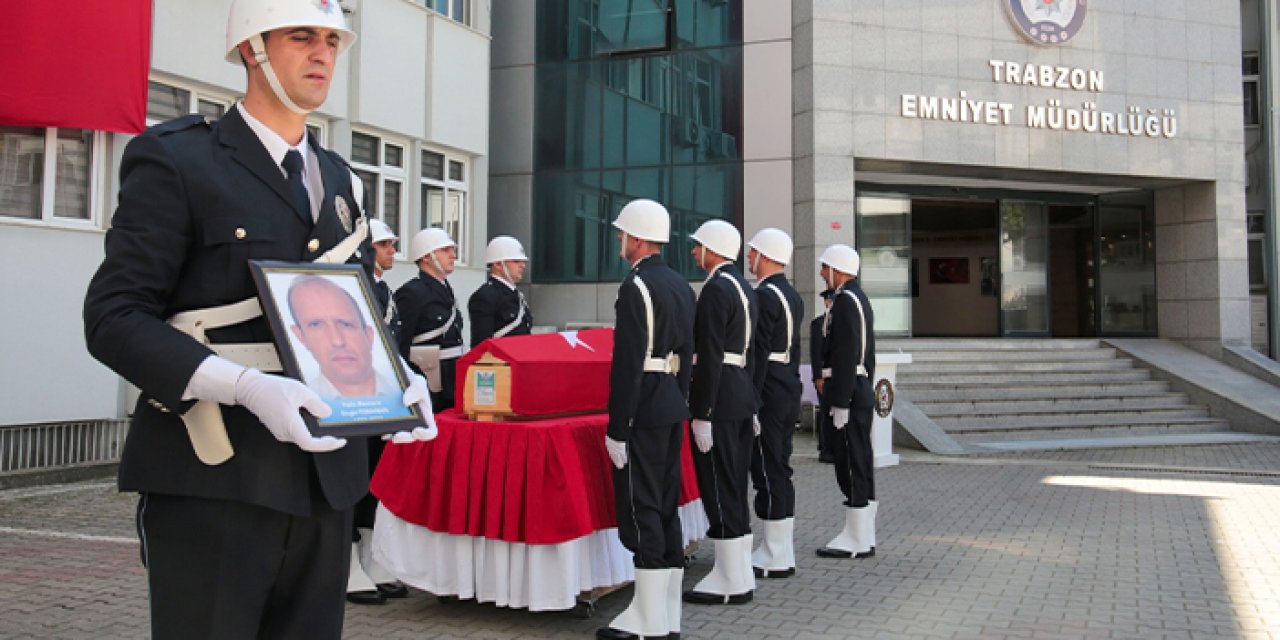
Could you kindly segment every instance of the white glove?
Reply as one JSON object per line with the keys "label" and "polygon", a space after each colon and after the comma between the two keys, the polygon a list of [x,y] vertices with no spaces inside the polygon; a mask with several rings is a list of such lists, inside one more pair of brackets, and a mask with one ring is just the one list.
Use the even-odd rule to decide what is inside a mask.
{"label": "white glove", "polygon": [[394,444],[402,444],[434,440],[438,434],[438,428],[435,422],[427,381],[423,376],[409,372],[410,383],[403,394],[403,403],[407,407],[417,403],[426,423],[426,427],[416,427],[410,431],[400,431],[382,436],[384,440],[389,440]]}
{"label": "white glove", "polygon": [[705,453],[709,452],[713,445],[712,426],[710,421],[696,419],[692,421],[692,430],[696,445],[700,452]]}
{"label": "white glove", "polygon": [[849,420],[849,408],[844,408],[832,407],[830,411],[834,427],[838,430],[843,429],[847,424]]}
{"label": "white glove", "polygon": [[752,420],[752,424],[754,436],[758,437],[761,433],[761,424],[759,420],[758,415],[753,415]]}
{"label": "white glove", "polygon": [[608,454],[614,466],[620,470],[627,464],[628,458],[626,443],[615,440],[606,435],[605,443]]}
{"label": "white glove", "polygon": [[235,397],[236,403],[247,408],[261,421],[277,440],[283,443],[292,443],[305,451],[316,453],[333,451],[346,445],[346,440],[330,436],[314,437],[307,428],[299,411],[305,409],[318,418],[325,418],[331,414],[331,408],[310,389],[297,380],[280,376],[266,374],[256,369],[249,368],[244,370],[235,384]]}

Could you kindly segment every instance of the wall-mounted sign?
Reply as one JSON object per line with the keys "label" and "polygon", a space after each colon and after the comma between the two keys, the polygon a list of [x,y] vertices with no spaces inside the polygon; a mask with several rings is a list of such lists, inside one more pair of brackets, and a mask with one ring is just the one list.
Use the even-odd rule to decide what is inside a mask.
{"label": "wall-mounted sign", "polygon": [[1022,35],[1035,44],[1048,46],[1065,43],[1078,33],[1083,23],[1087,10],[1087,0],[1004,0],[1011,20]]}

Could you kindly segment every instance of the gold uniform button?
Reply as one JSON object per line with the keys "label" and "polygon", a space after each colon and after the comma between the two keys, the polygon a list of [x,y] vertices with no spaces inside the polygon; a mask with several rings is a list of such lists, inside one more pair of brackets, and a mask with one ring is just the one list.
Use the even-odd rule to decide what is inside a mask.
{"label": "gold uniform button", "polygon": [[239,240],[243,240],[247,235],[247,233],[245,229],[241,227],[235,229],[234,234],[235,238]]}
{"label": "gold uniform button", "polygon": [[307,247],[308,251],[314,252],[318,251],[320,243],[319,243],[318,239],[312,239],[308,242]]}

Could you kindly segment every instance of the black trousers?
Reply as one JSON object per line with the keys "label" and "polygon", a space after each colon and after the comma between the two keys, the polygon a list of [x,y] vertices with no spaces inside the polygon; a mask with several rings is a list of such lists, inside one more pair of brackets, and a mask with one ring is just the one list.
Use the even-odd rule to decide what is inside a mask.
{"label": "black trousers", "polygon": [[759,413],[761,432],[752,448],[751,477],[756,493],[754,500],[755,513],[761,520],[781,520],[795,516],[795,491],[792,478],[794,473],[789,461],[793,450],[793,438],[800,411],[799,397],[792,405],[781,407],[767,407]]}
{"label": "black trousers", "polygon": [[352,517],[350,509],[339,511],[321,506],[311,517],[301,517],[239,502],[144,493],[138,503],[137,526],[149,583],[152,637],[158,640],[173,638],[340,639],[342,633]]}
{"label": "black trousers", "polygon": [[680,490],[680,458],[683,439],[682,422],[667,425],[635,428],[627,445],[628,463],[620,470],[612,465],[619,536],[622,545],[634,554],[634,567],[644,569],[682,568],[684,557],[681,523],[677,512]]}
{"label": "black trousers", "polygon": [[[375,518],[378,499],[368,492],[355,506],[352,538],[352,542],[358,542],[360,538],[357,528],[365,528],[370,529],[374,527]],[[369,437],[367,442],[370,479],[375,471],[386,444],[379,436]]]}
{"label": "black trousers", "polygon": [[693,459],[703,506],[710,523],[708,537],[714,539],[733,539],[751,533],[748,494],[748,482],[754,435],[751,417],[742,420],[712,421],[713,446],[709,452],[703,453],[694,446]]}
{"label": "black trousers", "polygon": [[819,452],[823,452],[827,451],[825,444],[829,436],[828,431],[828,424],[830,421],[830,406],[824,401],[820,400],[817,409],[817,414],[814,419],[814,429],[817,441],[817,448]]}
{"label": "black trousers", "polygon": [[455,406],[456,370],[456,358],[441,359],[440,363],[442,392],[430,392],[433,410],[437,413]]}
{"label": "black trousers", "polygon": [[850,412],[849,424],[837,431],[829,415],[822,423],[825,434],[824,442],[834,456],[836,479],[845,498],[845,505],[851,507],[866,507],[869,501],[875,499],[875,491],[873,471],[874,463],[874,454],[871,443],[872,410],[853,408]]}

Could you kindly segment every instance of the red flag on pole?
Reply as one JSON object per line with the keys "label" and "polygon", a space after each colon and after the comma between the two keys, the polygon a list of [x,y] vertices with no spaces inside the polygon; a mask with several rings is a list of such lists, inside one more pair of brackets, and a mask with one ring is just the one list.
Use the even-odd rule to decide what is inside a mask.
{"label": "red flag on pole", "polygon": [[150,59],[152,0],[113,0],[109,2],[81,0],[33,1],[29,0],[4,0],[3,4],[9,52],[15,53],[0,76],[0,125],[79,128],[134,133],[145,129],[147,86]]}

